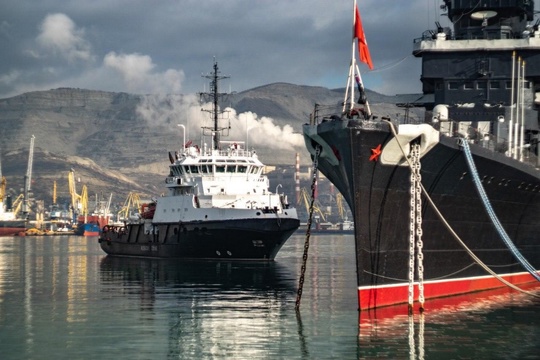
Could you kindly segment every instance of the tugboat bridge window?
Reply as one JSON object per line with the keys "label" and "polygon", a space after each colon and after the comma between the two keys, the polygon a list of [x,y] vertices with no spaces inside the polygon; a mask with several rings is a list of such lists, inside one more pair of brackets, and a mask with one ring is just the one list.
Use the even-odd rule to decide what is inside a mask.
{"label": "tugboat bridge window", "polygon": [[465,90],[470,90],[474,89],[474,84],[471,82],[465,82],[464,87]]}
{"label": "tugboat bridge window", "polygon": [[500,89],[500,83],[497,81],[491,81],[490,84],[490,89]]}
{"label": "tugboat bridge window", "polygon": [[457,82],[449,82],[448,85],[449,90],[459,90],[459,83]]}

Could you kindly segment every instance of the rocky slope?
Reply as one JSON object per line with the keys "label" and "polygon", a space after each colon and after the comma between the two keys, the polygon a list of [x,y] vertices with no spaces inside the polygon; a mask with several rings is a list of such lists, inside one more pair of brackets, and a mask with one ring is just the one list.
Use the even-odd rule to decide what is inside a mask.
{"label": "rocky slope", "polygon": [[[32,92],[0,100],[0,150],[3,176],[7,177],[9,193],[16,196],[22,191],[24,174],[27,170],[30,136],[35,135],[35,152],[33,161],[32,188],[36,198],[50,204],[53,182],[57,181],[58,202],[68,199],[67,174],[72,167],[79,179],[88,186],[90,196],[98,194],[108,197],[110,193],[115,193],[115,202],[122,203],[129,191],[136,191],[148,197],[159,195],[163,190],[161,185],[167,172],[168,152],[181,148],[184,135],[188,139],[199,140],[206,112],[202,112],[198,99],[192,95],[148,96],[77,89],[63,88],[46,91]],[[242,139],[256,149],[262,161],[269,165],[293,165],[296,152],[300,153],[302,163],[308,165],[310,161],[300,135],[302,123],[307,122],[315,104],[338,104],[343,98],[343,91],[281,83],[276,83],[252,89],[229,97],[228,104],[234,110],[229,113],[232,140]],[[371,105],[384,115],[394,116],[404,111],[395,106],[396,98],[368,92]],[[179,126],[183,123],[186,133]]]}

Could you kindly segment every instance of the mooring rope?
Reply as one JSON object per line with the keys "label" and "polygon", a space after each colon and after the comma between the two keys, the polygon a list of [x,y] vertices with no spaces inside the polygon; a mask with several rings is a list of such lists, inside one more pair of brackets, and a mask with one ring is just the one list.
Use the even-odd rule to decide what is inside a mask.
{"label": "mooring rope", "polygon": [[474,184],[487,212],[491,219],[498,233],[514,256],[531,275],[540,281],[540,276],[534,268],[525,258],[516,247],[510,238],[497,217],[493,209],[485,191],[481,183],[470,149],[469,145],[466,139],[461,139],[460,144],[463,148],[469,169],[471,172]]}
{"label": "mooring rope", "polygon": [[[482,262],[462,240],[453,229],[439,210],[427,192],[422,184],[420,184],[423,192],[426,199],[441,221],[445,226],[451,234],[466,251],[469,255],[478,264],[487,272],[493,276],[501,282],[511,288],[515,290],[535,297],[540,297],[539,295],[533,293],[522,289],[509,282],[490,269],[486,264]],[[412,166],[409,158],[399,141],[397,142],[405,159],[406,159],[409,166]],[[391,122],[387,120],[382,120],[389,124],[389,126],[393,135],[397,140],[397,133],[394,126]]]}
{"label": "mooring rope", "polygon": [[298,289],[297,294],[295,309],[297,312],[299,311],[303,288],[304,281],[309,248],[310,233],[312,222],[316,189],[317,183],[318,160],[321,150],[321,146],[317,145],[315,149],[315,154],[313,160],[313,177],[311,187],[311,197],[309,211],[309,215],[307,224],[306,237],[304,245],[304,250]]}

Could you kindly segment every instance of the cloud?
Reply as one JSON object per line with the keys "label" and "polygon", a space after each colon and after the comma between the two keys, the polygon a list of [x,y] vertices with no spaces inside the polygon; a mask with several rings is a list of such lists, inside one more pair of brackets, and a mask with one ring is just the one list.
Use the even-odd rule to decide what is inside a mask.
{"label": "cloud", "polygon": [[54,14],[48,14],[40,25],[40,32],[36,39],[37,43],[44,49],[66,59],[70,62],[74,62],[78,60],[88,61],[92,59],[91,47],[88,41],[84,37],[84,29],[76,28],[75,23],[66,15],[59,12]]}
{"label": "cloud", "polygon": [[181,89],[181,84],[185,77],[183,71],[179,70],[169,69],[162,73],[153,72],[156,66],[152,61],[151,56],[134,53],[132,54],[116,54],[113,50],[105,56],[103,62],[104,66],[117,71],[122,77],[129,91],[139,93],[151,93],[155,94],[180,93]]}

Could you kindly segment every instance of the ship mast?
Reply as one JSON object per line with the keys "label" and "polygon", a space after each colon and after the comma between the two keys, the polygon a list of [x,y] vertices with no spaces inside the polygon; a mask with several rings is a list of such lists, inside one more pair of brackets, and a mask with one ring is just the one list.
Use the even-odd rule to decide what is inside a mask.
{"label": "ship mast", "polygon": [[213,127],[203,127],[203,134],[207,135],[211,134],[212,138],[212,149],[217,150],[219,149],[220,137],[222,135],[226,136],[224,131],[230,129],[230,124],[225,127],[220,127],[219,124],[220,115],[229,111],[221,110],[219,106],[219,99],[228,93],[219,93],[218,88],[220,79],[221,80],[229,78],[229,76],[220,76],[217,62],[214,57],[213,73],[202,76],[210,80],[210,87],[209,92],[204,92],[200,93],[201,98],[210,99],[212,103],[212,110],[201,109],[204,111],[211,113],[213,123]]}

